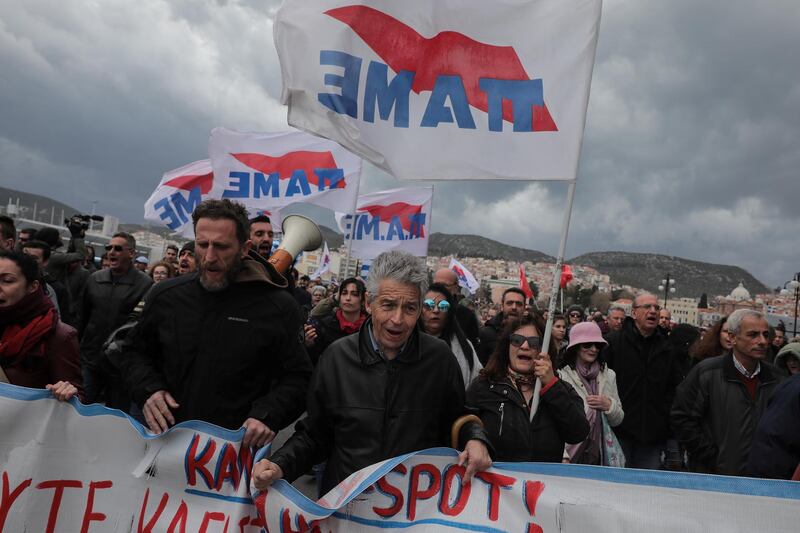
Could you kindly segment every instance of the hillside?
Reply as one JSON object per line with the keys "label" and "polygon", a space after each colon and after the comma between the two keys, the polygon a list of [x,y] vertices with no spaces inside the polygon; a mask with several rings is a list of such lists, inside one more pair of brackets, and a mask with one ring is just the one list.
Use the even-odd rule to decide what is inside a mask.
{"label": "hillside", "polygon": [[[73,207],[41,195],[0,187],[0,212],[4,213],[9,201],[16,204],[18,198],[21,207],[23,207],[22,212],[18,214],[25,218],[42,222],[48,223],[52,220],[54,224],[60,225],[63,222],[62,211],[65,218],[81,212]],[[35,207],[37,212],[34,216],[33,209]]]}
{"label": "hillside", "polygon": [[503,259],[511,261],[554,262],[555,258],[539,251],[512,246],[481,236],[437,233],[433,233],[430,238],[429,249],[429,254],[439,256],[456,255],[460,257],[481,257],[491,259]]}
{"label": "hillside", "polygon": [[629,285],[645,289],[658,294],[658,286],[667,273],[676,280],[674,295],[678,297],[684,296],[697,297],[703,293],[714,295],[726,295],[742,281],[751,294],[770,292],[768,288],[748,272],[737,266],[713,264],[676,257],[657,254],[624,252],[592,252],[570,259],[567,263],[592,266],[602,273],[610,276],[614,284]]}

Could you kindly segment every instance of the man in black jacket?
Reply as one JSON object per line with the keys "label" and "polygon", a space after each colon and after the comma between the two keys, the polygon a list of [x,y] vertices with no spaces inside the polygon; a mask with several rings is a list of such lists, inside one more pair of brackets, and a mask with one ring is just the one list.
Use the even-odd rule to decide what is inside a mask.
{"label": "man in black jacket", "polygon": [[[290,481],[309,470],[312,465],[328,460],[321,487],[324,494],[357,470],[386,459],[425,448],[450,445],[450,429],[464,412],[465,393],[459,365],[446,343],[419,331],[416,327],[427,282],[424,266],[417,258],[403,252],[393,251],[379,255],[371,265],[368,290],[370,297],[371,318],[366,321],[359,332],[336,341],[323,353],[315,370],[307,401],[308,416],[296,426],[296,432],[287,443],[269,459],[256,464],[253,477],[257,488],[262,490],[275,480],[285,478]],[[459,440],[467,443],[458,461],[467,465],[465,480],[491,465],[487,446],[489,441],[480,424],[469,422],[460,427]]]}
{"label": "man in black jacket", "polygon": [[725,323],[733,341],[732,351],[724,355],[703,360],[693,368],[678,389],[671,415],[676,436],[684,445],[689,453],[691,471],[731,475],[746,475],[746,467],[752,439],[771,395],[782,379],[776,368],[765,362],[770,343],[768,323],[761,313],[746,308],[732,312]]}
{"label": "man in black jacket", "polygon": [[502,310],[485,324],[480,330],[480,342],[476,349],[481,364],[485,367],[495,348],[497,338],[505,323],[509,320],[518,320],[522,318],[525,307],[526,295],[519,287],[511,287],[503,292],[501,300],[502,306]]}
{"label": "man in black jacket", "polygon": [[642,294],[635,299],[631,317],[626,318],[621,329],[608,334],[604,356],[608,365],[616,373],[619,394],[625,414],[623,422],[615,430],[626,457],[626,466],[633,468],[658,469],[661,463],[661,452],[666,448],[666,442],[671,436],[669,417],[675,390],[682,377],[679,361],[672,357],[666,337],[657,330],[660,308],[654,295]]}
{"label": "man in black jacket", "polygon": [[312,368],[300,337],[302,323],[299,308],[286,289],[286,279],[257,254],[250,251],[249,224],[245,207],[227,200],[207,200],[198,205],[192,215],[196,235],[195,250],[199,271],[159,283],[146,297],[144,310],[119,361],[136,403],[142,406],[145,419],[152,432],[161,433],[177,422],[199,419],[230,429],[246,428],[243,444],[261,447],[273,439],[276,433],[296,419],[304,411],[304,400]]}
{"label": "man in black jacket", "polygon": [[116,233],[106,246],[110,268],[97,271],[90,276],[83,289],[78,308],[78,331],[80,336],[81,362],[84,379],[85,396],[87,403],[98,402],[105,391],[106,406],[129,412],[131,401],[118,371],[112,367],[104,357],[103,345],[113,331],[127,322],[128,317],[153,283],[149,276],[132,266],[136,245],[133,235],[123,232]]}

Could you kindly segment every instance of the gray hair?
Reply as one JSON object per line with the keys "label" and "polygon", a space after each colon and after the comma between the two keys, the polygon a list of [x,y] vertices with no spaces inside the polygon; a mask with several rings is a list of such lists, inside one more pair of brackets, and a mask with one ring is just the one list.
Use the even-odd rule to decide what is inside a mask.
{"label": "gray hair", "polygon": [[324,295],[327,291],[327,290],[324,286],[320,285],[315,285],[311,290],[311,294],[317,293],[318,292],[322,292]]}
{"label": "gray hair", "polygon": [[741,323],[744,318],[749,317],[753,317],[757,319],[764,319],[763,313],[750,309],[737,309],[731,313],[728,317],[725,325],[730,333],[737,334],[741,331]]}
{"label": "gray hair", "polygon": [[405,252],[395,250],[393,251],[385,252],[377,256],[370,267],[369,276],[367,282],[367,290],[371,301],[377,295],[379,285],[382,280],[387,279],[416,286],[420,292],[420,301],[427,291],[428,285],[428,278],[426,266],[420,259]]}
{"label": "gray hair", "polygon": [[613,311],[620,311],[624,313],[622,314],[627,314],[625,309],[622,306],[618,305],[612,305],[614,306],[610,306],[607,312],[607,316],[608,315]]}

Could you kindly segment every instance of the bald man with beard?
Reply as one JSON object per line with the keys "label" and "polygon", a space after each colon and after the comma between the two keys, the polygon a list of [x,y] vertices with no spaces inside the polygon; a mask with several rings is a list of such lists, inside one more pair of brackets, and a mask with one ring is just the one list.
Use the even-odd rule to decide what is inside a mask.
{"label": "bald man with beard", "polygon": [[[479,323],[476,314],[459,303],[454,306],[453,312],[457,322],[468,339],[477,350],[479,343]],[[447,268],[441,268],[434,273],[433,282],[444,284],[456,301],[460,300],[460,289],[457,275],[451,270]]]}

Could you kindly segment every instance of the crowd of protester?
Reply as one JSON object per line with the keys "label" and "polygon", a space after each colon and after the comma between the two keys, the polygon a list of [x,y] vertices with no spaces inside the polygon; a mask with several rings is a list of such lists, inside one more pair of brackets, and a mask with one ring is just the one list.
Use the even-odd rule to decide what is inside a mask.
{"label": "crowd of protester", "polygon": [[182,421],[200,419],[231,429],[245,428],[244,444],[260,447],[305,413],[286,444],[254,467],[254,482],[261,488],[280,478],[291,480],[314,469],[324,492],[358,469],[393,456],[435,446],[457,446],[468,477],[498,461],[546,461],[780,478],[800,477],[800,338],[787,339],[785,329],[770,327],[761,312],[739,309],[706,329],[674,323],[653,294],[637,295],[630,311],[614,306],[603,312],[574,305],[553,316],[550,343],[543,347],[546,320],[519,288],[508,288],[497,303],[480,307],[462,296],[456,275],[446,268],[429,274],[420,260],[402,252],[384,253],[373,262],[369,279],[313,280],[293,270],[282,274],[268,260],[273,244],[272,224],[266,215],[249,220],[245,209],[232,201],[203,201],[192,214],[197,240],[167,248],[163,258],[149,260],[138,252],[132,234],[114,234],[98,260],[80,225],[71,225],[67,247],[53,228],[16,230],[12,219],[0,216],[0,381],[52,390],[57,399],[96,402],[127,412],[157,434]]}

